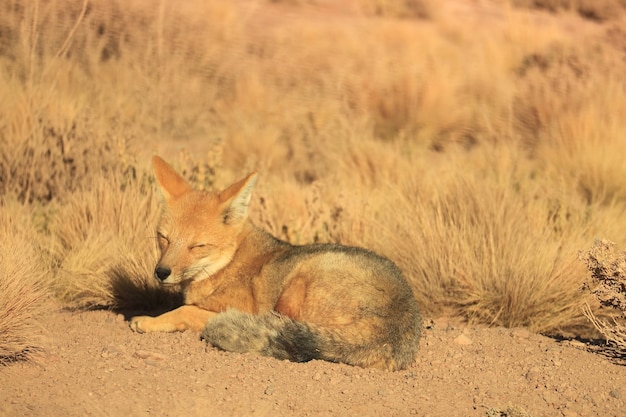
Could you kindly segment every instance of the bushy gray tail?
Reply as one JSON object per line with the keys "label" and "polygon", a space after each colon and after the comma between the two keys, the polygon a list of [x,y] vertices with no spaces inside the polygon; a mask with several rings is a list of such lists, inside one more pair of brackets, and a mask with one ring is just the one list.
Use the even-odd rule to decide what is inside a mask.
{"label": "bushy gray tail", "polygon": [[310,327],[273,311],[257,315],[242,312],[231,309],[210,319],[202,333],[202,338],[214,346],[227,351],[242,353],[248,352],[298,362],[304,362],[316,359],[324,359],[318,337]]}
{"label": "bushy gray tail", "polygon": [[248,352],[298,362],[303,362],[318,359],[334,362],[341,362],[352,365],[390,370],[404,369],[415,360],[421,329],[421,320],[418,313],[413,320],[407,320],[404,327],[391,325],[384,331],[379,331],[365,338],[357,331],[358,327],[343,329],[343,333],[326,328],[297,321],[273,311],[257,315],[246,313],[236,310],[229,310],[215,316],[208,321],[202,334],[203,339],[220,349],[242,353]]}

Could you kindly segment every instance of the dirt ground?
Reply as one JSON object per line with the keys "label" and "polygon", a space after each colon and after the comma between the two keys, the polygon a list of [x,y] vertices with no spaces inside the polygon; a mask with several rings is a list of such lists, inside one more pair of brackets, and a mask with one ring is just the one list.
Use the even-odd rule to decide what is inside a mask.
{"label": "dirt ground", "polygon": [[257,356],[222,352],[206,345],[196,333],[138,334],[131,331],[124,315],[106,311],[72,312],[57,310],[44,319],[48,350],[34,363],[16,363],[0,368],[0,416],[293,416],[487,416],[580,416],[623,416],[626,402],[626,368],[579,341],[561,341],[531,333],[524,329],[482,328],[467,327],[442,319],[427,323],[416,362],[407,371],[387,372],[318,361],[294,363]]}

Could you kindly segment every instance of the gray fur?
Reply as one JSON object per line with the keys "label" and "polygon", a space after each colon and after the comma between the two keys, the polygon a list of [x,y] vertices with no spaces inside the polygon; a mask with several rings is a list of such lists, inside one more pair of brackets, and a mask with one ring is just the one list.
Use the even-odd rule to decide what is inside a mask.
{"label": "gray fur", "polygon": [[248,352],[298,362],[304,362],[321,357],[315,335],[306,325],[274,312],[269,312],[257,315],[230,309],[209,320],[202,334],[203,339],[214,346],[223,350],[241,353]]}

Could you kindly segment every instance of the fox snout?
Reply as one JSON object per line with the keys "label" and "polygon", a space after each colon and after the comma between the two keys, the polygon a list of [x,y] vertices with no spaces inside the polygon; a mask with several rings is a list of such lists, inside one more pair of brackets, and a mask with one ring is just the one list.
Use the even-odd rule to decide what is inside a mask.
{"label": "fox snout", "polygon": [[165,281],[171,274],[171,269],[163,266],[157,265],[154,272],[155,277],[161,281]]}

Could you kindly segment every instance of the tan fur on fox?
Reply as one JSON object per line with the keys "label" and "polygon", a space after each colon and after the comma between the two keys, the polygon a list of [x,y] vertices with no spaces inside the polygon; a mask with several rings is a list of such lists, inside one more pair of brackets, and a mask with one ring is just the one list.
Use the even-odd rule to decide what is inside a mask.
{"label": "tan fur on fox", "polygon": [[157,317],[140,316],[131,319],[130,327],[139,332],[198,330],[207,342],[221,349],[237,352],[250,352],[298,362],[319,359],[365,367],[393,370],[404,369],[415,360],[421,329],[421,320],[416,302],[404,276],[393,262],[366,249],[329,244],[295,246],[275,238],[252,224],[248,218],[248,207],[256,178],[255,172],[219,193],[193,190],[186,181],[159,157],[154,157],[153,162],[156,177],[163,196],[163,213],[157,229],[161,255],[154,274],[164,285],[181,284],[186,305]]}

